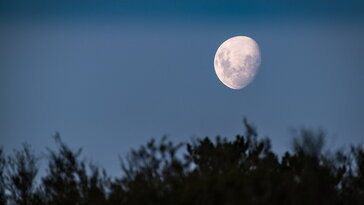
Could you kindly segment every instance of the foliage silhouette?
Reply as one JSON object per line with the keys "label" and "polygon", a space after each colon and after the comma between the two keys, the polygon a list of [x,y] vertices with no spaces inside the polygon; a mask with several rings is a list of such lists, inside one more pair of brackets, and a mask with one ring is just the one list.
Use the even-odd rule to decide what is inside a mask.
{"label": "foliage silhouette", "polygon": [[[62,142],[58,132],[55,137],[55,138],[59,151],[58,153],[51,150],[49,150],[49,155],[48,174],[42,178],[43,202],[46,204],[100,204],[105,202],[105,196],[104,179],[100,175],[99,168],[93,165],[89,165],[89,169],[88,171],[84,160],[78,159],[81,153],[80,149],[74,153],[67,145]],[[87,174],[89,170],[91,173]]]}
{"label": "foliage silhouette", "polygon": [[11,193],[9,197],[10,201],[16,204],[26,205],[31,204],[38,200],[39,196],[35,192],[35,178],[37,174],[38,170],[38,159],[32,151],[30,145],[24,143],[21,150],[14,150],[14,158],[9,157],[7,161],[8,165],[7,170],[6,177],[9,182],[7,186],[8,191]]}
{"label": "foliage silhouette", "polygon": [[164,137],[159,141],[152,139],[138,149],[132,150],[126,157],[121,159],[121,176],[114,178],[109,177],[104,170],[80,158],[81,150],[74,151],[61,141],[59,134],[54,137],[58,147],[58,151],[48,150],[48,166],[46,175],[40,178],[39,183],[35,185],[35,176],[38,170],[38,159],[27,145],[7,158],[0,148],[0,204],[67,204],[71,205],[98,204],[116,205],[131,204],[217,204],[277,204],[281,205],[290,204],[336,204],[344,205],[349,204],[360,205],[364,204],[364,149],[360,146],[352,146],[350,150],[324,151],[325,133],[321,131],[302,129],[295,133],[292,143],[293,151],[288,151],[280,157],[272,151],[269,138],[259,139],[256,129],[244,119],[246,133],[231,140],[227,138],[217,137],[213,140],[207,137],[195,139],[189,142],[176,144]]}
{"label": "foliage silhouette", "polygon": [[6,204],[7,198],[6,200],[6,196],[5,189],[6,191],[5,185],[6,187],[5,176],[5,170],[7,163],[6,165],[6,160],[3,149],[4,148],[0,147],[0,204]]}

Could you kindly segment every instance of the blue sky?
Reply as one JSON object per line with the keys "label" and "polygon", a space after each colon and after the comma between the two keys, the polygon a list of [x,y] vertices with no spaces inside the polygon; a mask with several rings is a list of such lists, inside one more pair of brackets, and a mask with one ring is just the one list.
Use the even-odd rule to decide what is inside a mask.
{"label": "blue sky", "polygon": [[[358,1],[302,1],[298,3],[291,1],[196,1],[158,1],[152,4],[147,1],[54,1],[20,1],[0,1],[0,143],[7,151],[19,147],[22,142],[30,142],[38,153],[45,151],[44,147],[54,147],[52,136],[58,130],[65,142],[75,148],[82,147],[85,155],[103,166],[114,176],[119,172],[118,156],[154,137],[168,136],[175,141],[185,141],[193,137],[214,136],[219,135],[232,137],[243,132],[242,120],[245,116],[257,127],[260,134],[271,138],[274,149],[280,152],[289,148],[290,138],[289,129],[303,126],[315,128],[321,127],[328,132],[328,147],[339,147],[354,143],[363,143],[364,123],[364,45],[363,4]],[[237,35],[250,36],[258,42],[262,55],[262,64],[255,80],[247,87],[238,91],[229,89],[218,80],[213,67],[213,60],[216,49],[224,40]]]}

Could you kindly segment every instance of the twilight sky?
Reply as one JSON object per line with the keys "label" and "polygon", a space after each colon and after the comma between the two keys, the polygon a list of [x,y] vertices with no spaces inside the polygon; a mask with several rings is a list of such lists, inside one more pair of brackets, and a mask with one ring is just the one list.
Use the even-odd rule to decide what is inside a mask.
{"label": "twilight sky", "polygon": [[[256,1],[154,1],[122,1],[112,0],[70,1],[26,0],[6,1],[0,0],[0,143],[7,152],[19,147],[22,142],[29,142],[37,152],[44,152],[46,147],[54,147],[53,134],[59,130],[63,140],[74,148],[82,147],[85,155],[105,167],[113,176],[119,173],[118,155],[124,156],[126,152],[151,138],[166,135],[175,141],[185,141],[193,137],[215,136],[219,135],[232,137],[243,132],[242,120],[244,116],[256,126],[260,135],[270,137],[275,150],[279,152],[288,149],[291,138],[289,129],[303,126],[315,128],[321,127],[328,132],[327,145],[339,147],[354,143],[364,143],[364,4],[359,1],[316,1],[312,0],[297,2],[287,0],[275,1],[264,0]],[[262,55],[262,63],[255,80],[247,87],[238,91],[229,89],[220,82],[214,71],[213,60],[217,48],[224,40],[237,35],[250,36],[258,42]]]}

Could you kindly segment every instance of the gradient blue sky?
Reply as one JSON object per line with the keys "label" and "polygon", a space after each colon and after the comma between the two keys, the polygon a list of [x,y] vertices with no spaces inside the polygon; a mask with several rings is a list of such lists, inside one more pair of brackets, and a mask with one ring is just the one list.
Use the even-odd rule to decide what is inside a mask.
{"label": "gradient blue sky", "polygon": [[[105,167],[113,176],[119,172],[118,155],[124,156],[126,152],[151,138],[166,135],[175,141],[185,141],[193,137],[214,136],[219,135],[232,137],[243,132],[242,120],[244,116],[257,127],[260,135],[270,137],[275,150],[279,152],[289,149],[290,137],[289,129],[304,126],[316,128],[321,127],[328,132],[328,147],[339,147],[364,142],[364,29],[363,4],[359,1],[291,1],[287,0],[275,1],[266,0],[254,1],[119,1],[115,0],[69,1],[17,1],[0,1],[0,143],[8,152],[19,147],[22,142],[29,142],[38,153],[45,151],[44,147],[54,147],[53,134],[59,130],[64,141],[74,148],[82,147],[85,155]],[[255,81],[244,89],[238,91],[229,89],[218,80],[213,67],[213,60],[216,49],[224,40],[237,35],[246,35],[255,39],[260,46],[262,54],[262,64]]]}

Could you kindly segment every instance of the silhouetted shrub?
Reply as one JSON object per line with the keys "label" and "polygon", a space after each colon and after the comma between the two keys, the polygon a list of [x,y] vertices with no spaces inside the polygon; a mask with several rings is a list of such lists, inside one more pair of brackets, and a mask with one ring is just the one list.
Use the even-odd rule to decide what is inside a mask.
{"label": "silhouetted shrub", "polygon": [[[89,170],[87,170],[84,160],[80,160],[79,157],[81,153],[81,148],[75,152],[70,149],[67,145],[62,142],[58,133],[55,138],[59,151],[55,152],[49,149],[49,162],[46,176],[42,178],[42,189],[44,193],[44,203],[49,204],[65,204],[69,205],[76,204],[101,204],[106,202],[105,183],[104,178],[100,177],[100,172],[98,167],[91,165]],[[90,176],[88,173],[90,171]]]}
{"label": "silhouetted shrub", "polygon": [[256,129],[244,120],[246,131],[245,135],[238,135],[233,139],[217,137],[213,140],[207,137],[195,139],[190,142],[176,144],[163,137],[158,143],[154,138],[138,149],[133,149],[126,157],[121,159],[121,176],[112,179],[98,167],[80,159],[81,150],[72,151],[56,134],[55,139],[58,147],[57,151],[49,150],[47,171],[36,186],[35,179],[38,169],[38,159],[31,151],[29,145],[24,145],[22,150],[15,151],[14,155],[7,158],[0,148],[0,203],[23,204],[65,204],[69,205],[98,204],[122,205],[145,204],[209,204],[213,205],[230,204],[275,204],[284,205],[293,204],[297,205],[304,204],[347,204],[360,205],[364,204],[364,149],[360,146],[354,146],[348,151],[342,150],[334,151],[324,150],[325,132],[305,129],[299,130],[294,136],[292,143],[293,152],[288,151],[280,157],[272,151],[269,138],[259,139]]}
{"label": "silhouetted shrub", "polygon": [[7,200],[6,197],[6,193],[5,192],[6,190],[5,185],[6,187],[5,176],[5,172],[6,160],[3,149],[4,148],[0,147],[0,204],[6,204]]}
{"label": "silhouetted shrub", "polygon": [[30,145],[24,143],[21,150],[14,150],[14,157],[9,157],[7,161],[8,165],[6,175],[7,181],[6,186],[10,194],[9,201],[12,203],[24,205],[33,204],[37,201],[39,197],[35,191],[35,178],[37,174],[38,170],[37,158],[31,149]]}

